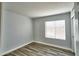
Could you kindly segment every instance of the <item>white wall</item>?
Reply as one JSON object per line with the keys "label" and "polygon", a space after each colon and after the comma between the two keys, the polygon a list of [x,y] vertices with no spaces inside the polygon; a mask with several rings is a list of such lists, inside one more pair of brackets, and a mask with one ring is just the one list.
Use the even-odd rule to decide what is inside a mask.
{"label": "white wall", "polygon": [[[61,14],[49,16],[45,17],[36,18],[32,19],[35,21],[33,21],[34,29],[33,34],[34,32],[34,40],[40,42],[48,43],[53,45],[53,44],[58,46],[71,49],[72,48],[71,45],[71,33],[70,35],[71,31],[70,27],[71,29],[70,22],[71,24],[70,19],[70,13],[63,13],[65,14]],[[54,20],[65,20],[66,22],[66,40],[61,40],[48,38],[45,38],[45,21],[53,21]]]}
{"label": "white wall", "polygon": [[18,47],[24,44],[26,44],[32,41],[33,39],[32,26],[32,20],[28,17],[22,15],[18,13],[12,12],[7,10],[3,10],[2,19],[2,34],[1,32],[2,38],[1,37],[2,42],[1,40],[2,44],[2,50],[0,52],[5,52]]}

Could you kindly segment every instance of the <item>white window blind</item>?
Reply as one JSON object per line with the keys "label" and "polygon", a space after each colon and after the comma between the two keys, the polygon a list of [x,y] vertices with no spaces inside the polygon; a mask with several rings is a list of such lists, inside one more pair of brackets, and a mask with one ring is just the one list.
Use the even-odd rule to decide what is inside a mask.
{"label": "white window blind", "polygon": [[65,20],[60,20],[56,21],[46,21],[45,24],[45,37],[48,38],[52,38],[65,40]]}

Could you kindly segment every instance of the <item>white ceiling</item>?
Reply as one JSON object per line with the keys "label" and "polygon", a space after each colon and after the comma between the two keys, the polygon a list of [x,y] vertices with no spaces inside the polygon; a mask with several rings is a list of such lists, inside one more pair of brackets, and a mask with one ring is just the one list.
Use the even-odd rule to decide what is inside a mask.
{"label": "white ceiling", "polygon": [[3,3],[6,9],[10,10],[11,11],[19,13],[30,17],[39,17],[51,15],[56,14],[67,12],[71,11],[71,10],[73,6],[73,2],[6,2],[4,3]]}

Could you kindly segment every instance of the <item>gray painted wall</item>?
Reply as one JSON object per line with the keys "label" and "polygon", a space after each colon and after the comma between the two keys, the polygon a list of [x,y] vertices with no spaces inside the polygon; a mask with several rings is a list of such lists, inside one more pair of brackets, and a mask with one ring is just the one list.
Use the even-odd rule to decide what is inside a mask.
{"label": "gray painted wall", "polygon": [[2,20],[2,35],[1,33],[2,37],[2,42],[1,40],[2,44],[2,49],[1,53],[2,51],[5,52],[12,49],[16,48],[24,44],[26,44],[32,41],[33,39],[32,26],[32,20],[30,18],[17,13],[6,10],[3,10],[3,12],[2,17],[3,15]]}
{"label": "gray painted wall", "polygon": [[79,12],[78,11],[78,16],[77,14],[78,19],[76,17],[76,20],[78,20],[78,23],[77,25],[76,23],[76,27],[78,25],[78,27],[78,28],[75,28],[77,31],[76,35],[78,39],[76,39],[76,55],[79,56]]}
{"label": "gray painted wall", "polygon": [[0,48],[1,46],[1,1],[0,3]]}
{"label": "gray painted wall", "polygon": [[[32,19],[35,21],[33,21],[34,29],[33,28],[34,32],[33,30],[34,36],[34,40],[37,41],[47,43],[52,44],[63,47],[68,48],[72,49],[71,48],[71,41],[70,43],[71,39],[71,33],[70,35],[71,31],[70,27],[71,29],[71,25],[70,22],[71,24],[70,19],[70,13],[63,13],[65,14],[61,14],[49,16],[45,17],[36,18]],[[66,40],[61,40],[48,38],[45,38],[45,28],[44,30],[45,26],[45,23],[44,25],[45,21],[53,21],[54,20],[65,20],[66,22]]]}

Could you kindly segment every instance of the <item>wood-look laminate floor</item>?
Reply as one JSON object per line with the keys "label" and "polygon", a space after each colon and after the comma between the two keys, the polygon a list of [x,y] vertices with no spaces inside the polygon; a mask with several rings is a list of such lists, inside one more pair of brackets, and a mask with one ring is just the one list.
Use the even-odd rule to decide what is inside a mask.
{"label": "wood-look laminate floor", "polygon": [[42,44],[33,42],[33,43],[30,44],[23,47],[12,52],[5,55],[3,56],[74,56],[74,52],[73,54],[71,51],[59,48],[55,47]]}

